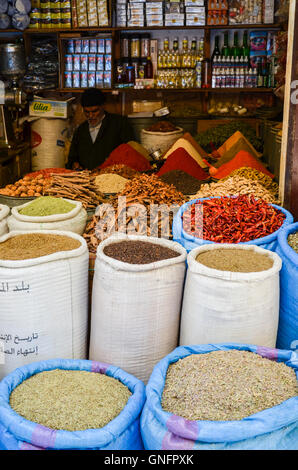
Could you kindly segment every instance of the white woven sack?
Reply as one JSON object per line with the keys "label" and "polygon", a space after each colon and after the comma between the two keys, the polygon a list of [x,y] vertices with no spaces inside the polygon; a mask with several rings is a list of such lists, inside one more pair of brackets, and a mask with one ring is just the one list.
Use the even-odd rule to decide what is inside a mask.
{"label": "white woven sack", "polygon": [[[234,342],[271,347],[275,347],[276,341],[279,316],[279,273],[282,263],[280,258],[277,254],[254,245],[218,244],[198,247],[191,251],[187,257],[188,269],[185,285],[181,319],[180,345],[202,344],[228,342]],[[245,250],[268,255],[273,261],[273,265],[269,270],[253,273],[246,273],[223,271],[212,269],[196,261],[198,254],[203,252],[223,248],[234,249],[236,248]]]}
{"label": "white woven sack", "polygon": [[[176,347],[178,342],[182,295],[185,271],[186,250],[179,244],[168,240],[151,237],[119,234],[111,237],[101,243],[98,247],[93,281],[89,359],[105,362],[118,366],[146,383],[156,363]],[[155,243],[173,249],[181,254],[178,257],[153,263],[140,265],[125,263],[106,256],[103,251],[106,246],[120,240],[140,240]]]}
{"label": "white woven sack", "polygon": [[0,204],[0,237],[8,232],[7,218],[10,212],[10,208],[8,206]]}
{"label": "white woven sack", "polygon": [[[71,232],[57,231],[35,231],[41,233],[64,235],[80,240],[81,246],[74,250],[59,252],[50,255],[24,260],[0,260],[0,380],[16,368],[35,361],[46,360],[54,358],[87,359],[88,297],[88,271],[89,255],[86,242],[83,237]],[[28,233],[29,232],[11,232],[0,238],[0,243],[13,236]]]}
{"label": "white woven sack", "polygon": [[81,202],[63,198],[66,201],[71,203],[76,207],[67,213],[63,214],[58,214],[47,216],[30,216],[19,214],[21,209],[32,203],[32,201],[26,203],[12,208],[11,215],[7,220],[9,231],[20,231],[24,230],[28,231],[37,230],[55,230],[70,231],[78,234],[83,235],[86,225],[88,216],[87,212],[83,207]]}
{"label": "white woven sack", "polygon": [[169,132],[160,132],[148,131],[144,129],[141,130],[141,134],[140,138],[142,146],[150,153],[159,150],[164,154],[183,134],[183,130],[181,127],[177,127],[177,130]]}

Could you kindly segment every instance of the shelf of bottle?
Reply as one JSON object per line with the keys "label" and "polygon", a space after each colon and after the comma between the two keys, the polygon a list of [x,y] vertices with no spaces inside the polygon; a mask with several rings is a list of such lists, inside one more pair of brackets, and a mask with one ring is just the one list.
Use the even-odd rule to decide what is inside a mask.
{"label": "shelf of bottle", "polygon": [[[120,93],[135,93],[142,92],[140,93],[168,92],[173,93],[177,92],[190,93],[271,93],[275,90],[271,88],[156,88],[138,89],[130,87],[125,88],[114,88],[110,89],[106,88],[100,88],[101,91],[105,93],[111,93],[117,95]],[[60,88],[53,91],[67,93],[82,93],[86,88]]]}
{"label": "shelf of bottle", "polygon": [[233,25],[217,25],[177,26],[155,26],[133,27],[113,27],[109,26],[103,27],[93,27],[71,28],[44,28],[40,29],[34,28],[29,28],[23,31],[15,29],[0,29],[0,33],[27,33],[31,34],[69,33],[75,33],[87,31],[94,32],[130,31],[163,30],[207,30],[218,29],[222,30],[233,29],[265,29],[278,30],[282,27],[277,24],[237,24]]}

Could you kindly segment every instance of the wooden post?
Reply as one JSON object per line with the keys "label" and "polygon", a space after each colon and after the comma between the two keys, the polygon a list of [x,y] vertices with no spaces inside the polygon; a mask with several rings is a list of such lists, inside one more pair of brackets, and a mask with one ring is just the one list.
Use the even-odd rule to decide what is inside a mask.
{"label": "wooden post", "polygon": [[288,29],[287,71],[286,76],[284,104],[283,132],[282,137],[281,157],[280,168],[280,196],[281,202],[293,215],[296,221],[298,218],[298,5],[296,5],[296,0],[290,0],[290,7]]}

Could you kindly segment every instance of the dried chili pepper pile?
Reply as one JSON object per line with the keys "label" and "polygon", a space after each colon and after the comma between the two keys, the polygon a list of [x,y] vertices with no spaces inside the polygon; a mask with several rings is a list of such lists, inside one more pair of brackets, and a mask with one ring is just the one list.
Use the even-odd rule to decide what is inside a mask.
{"label": "dried chili pepper pile", "polygon": [[[183,228],[189,235],[218,243],[233,243],[246,242],[270,235],[279,229],[282,225],[285,219],[285,214],[271,205],[261,199],[256,199],[252,196],[243,195],[235,197],[222,197],[199,201],[189,206],[182,216],[183,224]],[[204,211],[197,210],[202,206]]]}

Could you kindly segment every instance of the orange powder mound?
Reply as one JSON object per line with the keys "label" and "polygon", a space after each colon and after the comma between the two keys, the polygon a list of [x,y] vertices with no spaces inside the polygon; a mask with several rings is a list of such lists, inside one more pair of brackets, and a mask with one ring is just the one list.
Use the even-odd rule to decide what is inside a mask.
{"label": "orange powder mound", "polygon": [[151,169],[151,166],[148,160],[131,146],[127,144],[122,144],[112,151],[107,159],[99,168],[102,169],[112,165],[119,164],[123,164],[132,168],[137,171],[143,172]]}
{"label": "orange powder mound", "polygon": [[247,167],[253,168],[273,178],[275,176],[261,164],[261,162],[254,157],[247,151],[239,151],[234,158],[230,161],[220,166],[220,168],[215,172],[212,171],[212,176],[217,179],[221,179],[229,175],[231,172],[244,166]]}

